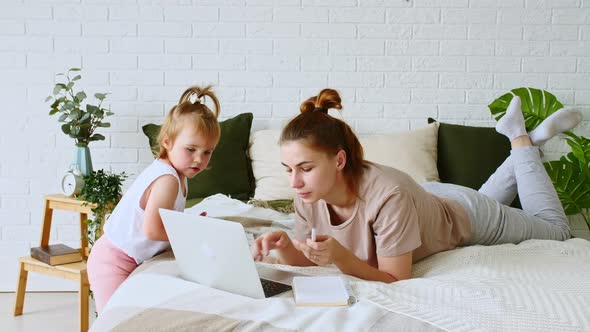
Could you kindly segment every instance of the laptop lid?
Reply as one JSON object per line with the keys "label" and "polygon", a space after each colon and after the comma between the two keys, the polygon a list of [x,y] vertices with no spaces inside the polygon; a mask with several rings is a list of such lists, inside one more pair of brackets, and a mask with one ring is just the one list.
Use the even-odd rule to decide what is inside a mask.
{"label": "laptop lid", "polygon": [[250,252],[245,232],[241,224],[234,222],[184,213],[165,209],[159,209],[162,220],[178,265],[183,278],[203,285],[254,298],[265,298],[256,267]]}

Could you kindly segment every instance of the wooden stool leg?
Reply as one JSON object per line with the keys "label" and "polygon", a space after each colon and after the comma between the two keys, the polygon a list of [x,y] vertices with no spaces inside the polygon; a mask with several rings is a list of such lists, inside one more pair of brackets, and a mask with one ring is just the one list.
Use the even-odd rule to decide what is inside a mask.
{"label": "wooden stool leg", "polygon": [[28,272],[25,268],[23,262],[19,262],[19,274],[17,286],[15,299],[14,316],[18,316],[22,315],[24,303],[24,298],[25,296]]}
{"label": "wooden stool leg", "polygon": [[88,331],[89,325],[89,282],[86,273],[82,273],[80,277],[79,305],[79,313],[80,319],[79,323],[80,331],[84,332]]}

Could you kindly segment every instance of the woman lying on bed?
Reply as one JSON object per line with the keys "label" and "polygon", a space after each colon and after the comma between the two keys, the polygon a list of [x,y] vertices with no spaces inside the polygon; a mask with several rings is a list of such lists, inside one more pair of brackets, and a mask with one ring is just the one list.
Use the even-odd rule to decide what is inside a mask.
{"label": "woman lying on bed", "polygon": [[[496,129],[510,139],[512,147],[511,154],[479,191],[457,185],[435,182],[419,184],[402,171],[363,160],[362,146],[350,127],[342,121],[329,115],[328,109],[342,109],[340,96],[335,90],[323,89],[318,96],[311,97],[301,105],[301,114],[289,122],[282,132],[280,140],[281,160],[289,176],[291,186],[297,193],[294,204],[296,215],[295,239],[290,239],[286,232],[280,231],[266,233],[257,238],[252,248],[253,259],[261,260],[275,249],[280,263],[299,266],[335,264],[343,273],[367,280],[391,282],[411,278],[412,263],[435,253],[471,244],[491,245],[505,243],[517,243],[529,239],[543,239],[564,240],[570,237],[568,221],[552,184],[542,164],[538,146],[557,134],[574,127],[582,120],[581,113],[572,109],[563,109],[553,114],[530,134],[526,132],[519,98],[515,96]],[[508,206],[516,196],[517,187],[523,210],[512,208]],[[313,228],[317,235],[316,242],[309,238]]]}

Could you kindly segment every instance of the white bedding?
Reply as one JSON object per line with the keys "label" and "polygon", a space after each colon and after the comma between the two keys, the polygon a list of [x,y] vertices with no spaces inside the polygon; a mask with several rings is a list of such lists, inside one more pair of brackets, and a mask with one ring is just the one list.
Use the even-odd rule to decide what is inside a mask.
{"label": "white bedding", "polygon": [[[349,278],[359,302],[350,307],[295,307],[290,291],[277,298],[255,300],[198,285],[179,278],[176,265],[171,255],[160,257],[146,264],[119,288],[94,324],[92,330],[132,330],[149,323],[155,330],[173,330],[177,328],[215,326],[222,329],[271,330],[385,330],[472,331],[590,331],[590,242],[582,239],[572,239],[564,242],[535,240],[526,241],[518,245],[482,246],[465,247],[437,254],[415,264],[412,279],[388,285]],[[215,197],[204,204],[224,203],[223,213],[228,213],[234,203],[238,215],[262,218],[272,216],[282,222],[273,226],[283,227],[288,217],[273,211],[240,205],[223,197]],[[314,275],[338,272],[332,267],[304,268],[276,265],[276,268]],[[203,205],[193,209],[188,213],[198,213]],[[159,314],[161,319],[153,320]],[[184,319],[183,325],[177,325]]]}

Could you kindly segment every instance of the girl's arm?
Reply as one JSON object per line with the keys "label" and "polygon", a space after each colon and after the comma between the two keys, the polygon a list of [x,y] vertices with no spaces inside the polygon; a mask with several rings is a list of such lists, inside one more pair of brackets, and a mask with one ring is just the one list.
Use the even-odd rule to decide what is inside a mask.
{"label": "girl's arm", "polygon": [[168,174],[159,177],[149,186],[142,197],[140,205],[145,210],[144,214],[143,231],[148,239],[156,241],[168,241],[168,237],[165,231],[159,212],[159,208],[173,209],[177,196],[179,188],[178,180],[172,175]]}

